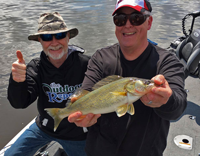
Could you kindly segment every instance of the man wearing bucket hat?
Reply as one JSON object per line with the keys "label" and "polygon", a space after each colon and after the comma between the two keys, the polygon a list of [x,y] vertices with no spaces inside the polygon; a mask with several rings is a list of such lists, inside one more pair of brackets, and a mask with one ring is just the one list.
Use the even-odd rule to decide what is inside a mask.
{"label": "man wearing bucket hat", "polygon": [[84,149],[87,130],[86,128],[77,127],[75,124],[69,123],[67,118],[62,121],[54,133],[54,121],[52,117],[50,117],[44,109],[47,108],[64,108],[69,97],[75,90],[81,86],[88,63],[89,57],[85,55],[83,55],[84,51],[83,49],[74,45],[72,46],[68,45],[69,40],[77,35],[78,31],[76,28],[72,29],[68,29],[63,19],[58,12],[53,13],[45,13],[40,16],[38,23],[38,32],[32,35],[28,36],[29,40],[37,41],[41,43],[43,50],[39,58],[34,59],[26,66],[21,52],[17,51],[18,60],[12,64],[12,71],[9,82],[8,91],[8,99],[14,108],[26,108],[37,99],[37,102],[39,114],[36,119],[36,122],[31,125],[19,138],[5,153],[5,156],[33,156],[38,149],[51,141],[55,141],[61,144],[66,152],[69,156],[86,156]]}
{"label": "man wearing bucket hat", "polygon": [[[70,115],[67,119],[71,122],[75,122],[79,126],[91,126],[88,133],[86,143],[86,152],[88,156],[162,156],[163,152],[166,147],[167,137],[169,129],[170,120],[174,120],[180,117],[186,107],[187,103],[186,99],[187,95],[184,89],[184,73],[183,66],[177,58],[166,50],[154,45],[147,40],[147,33],[150,29],[152,24],[153,18],[151,15],[152,8],[150,2],[146,0],[117,0],[116,8],[113,13],[113,19],[115,26],[115,33],[119,43],[97,50],[88,63],[88,68],[83,82],[82,89],[91,90],[95,83],[110,75],[119,75],[123,77],[136,77],[154,80],[156,86],[147,94],[134,103],[135,111],[135,115],[130,115],[127,113],[123,116],[119,118],[116,113],[102,114],[100,119],[98,115],[88,114],[82,121],[76,119],[81,116],[81,112],[77,112]],[[96,119],[98,123],[94,124]]]}

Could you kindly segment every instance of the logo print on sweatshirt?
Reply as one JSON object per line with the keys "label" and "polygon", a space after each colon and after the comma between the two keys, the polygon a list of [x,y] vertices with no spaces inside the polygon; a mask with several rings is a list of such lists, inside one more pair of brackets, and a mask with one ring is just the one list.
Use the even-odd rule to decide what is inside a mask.
{"label": "logo print on sweatshirt", "polygon": [[79,84],[74,86],[64,85],[64,87],[63,87],[59,84],[57,84],[54,82],[49,85],[50,84],[43,83],[42,86],[43,90],[48,97],[49,101],[49,102],[53,103],[55,102],[60,103],[64,101],[62,100],[67,100],[73,93],[76,89],[81,87],[82,84]]}

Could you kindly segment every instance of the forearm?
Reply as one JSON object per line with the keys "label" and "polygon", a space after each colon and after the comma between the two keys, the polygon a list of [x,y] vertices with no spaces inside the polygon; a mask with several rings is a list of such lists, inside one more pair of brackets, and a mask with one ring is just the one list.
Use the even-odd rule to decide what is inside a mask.
{"label": "forearm", "polygon": [[155,111],[158,115],[167,120],[174,120],[181,116],[187,105],[187,93],[185,92],[184,85],[184,72],[182,64],[178,63],[180,62],[174,62],[173,64],[171,60],[171,62],[167,64],[171,64],[170,63],[174,66],[172,66],[167,70],[161,73],[165,76],[165,77],[169,84],[170,89],[171,87],[172,93],[172,94],[167,103],[160,107],[161,108],[156,108]]}
{"label": "forearm", "polygon": [[7,93],[7,97],[11,105],[15,108],[25,108],[29,106],[36,98],[33,94],[32,97],[30,93],[30,88],[28,86],[27,80],[23,82],[17,83],[19,82],[15,82],[12,78],[12,73],[9,80],[9,83]]}
{"label": "forearm", "polygon": [[164,119],[169,120],[175,120],[179,117],[181,116],[181,115],[184,111],[187,105],[187,99],[186,101],[187,95],[184,90],[182,91],[181,92],[181,93],[176,92],[178,91],[173,91],[173,92],[167,103],[158,108],[155,108],[154,110],[157,115]]}

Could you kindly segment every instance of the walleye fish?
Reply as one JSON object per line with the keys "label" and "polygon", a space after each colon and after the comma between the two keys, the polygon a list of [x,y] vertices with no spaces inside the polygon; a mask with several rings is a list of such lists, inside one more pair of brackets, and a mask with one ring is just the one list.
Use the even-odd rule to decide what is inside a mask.
{"label": "walleye fish", "polygon": [[138,100],[142,96],[150,91],[153,86],[155,86],[154,81],[150,80],[137,78],[133,77],[128,77],[124,78],[116,75],[112,75],[105,78],[100,81],[94,85],[93,89],[94,90],[90,92],[85,90],[79,90],[70,97],[77,97],[77,100],[73,103],[69,102],[65,108],[46,108],[45,110],[54,120],[54,132],[57,129],[61,121],[72,113],[77,111],[81,111],[84,116],[89,113],[98,114],[103,114],[113,112],[115,111],[118,117],[120,117],[128,113],[132,116],[135,112],[134,107],[132,103]]}

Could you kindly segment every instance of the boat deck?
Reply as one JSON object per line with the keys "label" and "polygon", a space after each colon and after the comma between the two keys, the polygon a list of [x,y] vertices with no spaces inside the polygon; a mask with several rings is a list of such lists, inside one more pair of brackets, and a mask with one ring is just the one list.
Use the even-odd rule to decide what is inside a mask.
{"label": "boat deck", "polygon": [[[167,143],[167,147],[164,153],[164,156],[199,156],[200,154],[200,91],[199,93],[200,85],[200,79],[194,77],[188,76],[185,82],[185,87],[188,91],[188,95],[187,100],[188,100],[188,104],[186,109],[180,118],[175,121],[171,121],[171,124]],[[183,135],[187,136],[183,139],[187,139],[186,141],[187,143],[188,137],[192,137],[192,141],[185,144],[186,145],[183,144],[182,148],[178,147],[175,143],[174,138],[179,135]],[[193,148],[188,148],[191,146]]]}

